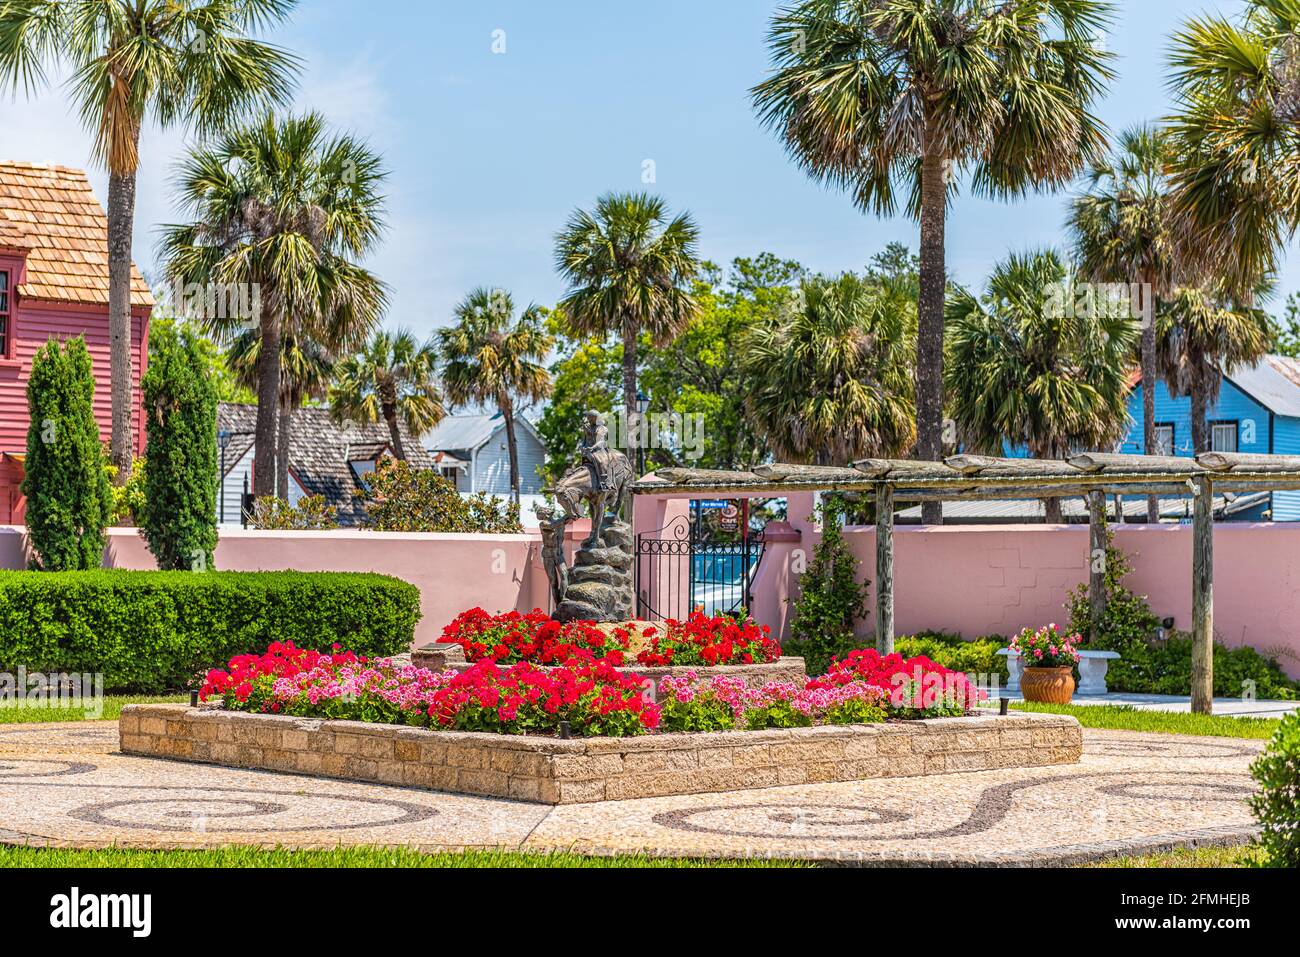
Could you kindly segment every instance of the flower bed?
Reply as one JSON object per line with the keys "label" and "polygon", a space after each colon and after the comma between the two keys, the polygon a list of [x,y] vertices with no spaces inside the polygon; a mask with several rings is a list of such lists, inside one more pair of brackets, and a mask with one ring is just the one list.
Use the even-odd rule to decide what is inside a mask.
{"label": "flower bed", "polygon": [[834,660],[826,674],[810,681],[809,688],[836,688],[861,682],[888,691],[894,708],[900,717],[934,717],[964,712],[988,696],[973,685],[965,673],[946,668],[925,656],[917,656],[907,660],[898,652],[883,656],[873,648],[852,651],[842,660]]}

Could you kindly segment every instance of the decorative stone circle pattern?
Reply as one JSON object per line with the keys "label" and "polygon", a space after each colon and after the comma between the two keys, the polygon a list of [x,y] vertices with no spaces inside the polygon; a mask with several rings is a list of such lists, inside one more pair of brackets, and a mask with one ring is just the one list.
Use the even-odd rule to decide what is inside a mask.
{"label": "decorative stone circle pattern", "polygon": [[1082,750],[1081,728],[1073,717],[1042,714],[987,715],[880,724],[763,731],[649,735],[640,737],[561,740],[550,738],[439,731],[394,726],[238,713],[179,705],[127,705],[119,721],[123,753],[506,798],[549,804],[571,804],[793,785],[1078,763]]}

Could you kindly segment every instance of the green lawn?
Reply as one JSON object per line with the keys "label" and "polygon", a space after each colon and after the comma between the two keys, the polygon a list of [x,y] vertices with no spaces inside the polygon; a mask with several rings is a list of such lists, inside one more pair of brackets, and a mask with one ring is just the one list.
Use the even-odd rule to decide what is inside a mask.
{"label": "green lawn", "polygon": [[739,861],[645,857],[641,855],[622,855],[614,857],[590,857],[569,853],[517,853],[505,851],[476,851],[423,854],[415,850],[360,847],[315,851],[232,846],[211,850],[177,850],[153,851],[118,848],[97,850],[45,849],[0,845],[0,868],[34,867],[107,868],[405,868],[682,868],[799,867],[808,865],[790,861],[746,860]]}
{"label": "green lawn", "polygon": [[0,702],[0,724],[70,722],[90,719],[117,720],[124,705],[139,703],[182,703],[190,701],[188,695],[178,696],[104,695],[102,716],[88,715],[83,708],[69,708],[61,709],[25,706],[19,707],[11,702]]}
{"label": "green lawn", "polygon": [[1277,719],[1251,718],[1154,711],[1115,705],[1055,705],[1021,702],[1009,705],[1014,710],[1071,715],[1077,718],[1083,727],[1194,735],[1263,739],[1271,738],[1281,722]]}
{"label": "green lawn", "polygon": [[1091,868],[1243,868],[1259,866],[1262,861],[1262,852],[1251,846],[1207,847],[1182,849],[1144,856],[1113,858],[1080,866]]}

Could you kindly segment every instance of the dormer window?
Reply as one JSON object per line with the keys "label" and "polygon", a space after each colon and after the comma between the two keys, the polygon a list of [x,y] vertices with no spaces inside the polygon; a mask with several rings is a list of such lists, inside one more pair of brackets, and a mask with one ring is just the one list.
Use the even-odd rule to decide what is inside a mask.
{"label": "dormer window", "polygon": [[8,357],[12,330],[11,313],[11,285],[10,272],[0,269],[0,357]]}

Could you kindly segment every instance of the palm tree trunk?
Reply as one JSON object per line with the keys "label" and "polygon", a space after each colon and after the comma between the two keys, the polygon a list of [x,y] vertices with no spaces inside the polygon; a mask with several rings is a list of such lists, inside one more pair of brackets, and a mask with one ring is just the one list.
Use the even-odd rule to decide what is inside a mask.
{"label": "palm tree trunk", "polygon": [[508,450],[512,496],[517,504],[520,500],[520,478],[517,441],[512,403],[504,400],[499,406],[505,422],[505,426]]}
{"label": "palm tree trunk", "polygon": [[1193,378],[1191,385],[1191,419],[1193,450],[1193,454],[1211,451],[1210,431],[1208,424],[1208,390],[1201,376],[1196,374]]}
{"label": "palm tree trunk", "polygon": [[287,502],[289,498],[289,474],[292,421],[294,402],[287,396],[280,407],[279,414],[276,465],[276,484],[278,496]]}
{"label": "palm tree trunk", "polygon": [[277,464],[276,452],[278,416],[280,401],[281,355],[281,321],[274,309],[263,312],[261,341],[258,362],[258,409],[255,429],[254,494],[256,498],[271,497],[276,495]]}
{"label": "palm tree trunk", "polygon": [[[932,110],[927,120],[922,166],[917,361],[916,425],[917,429],[916,455],[920,460],[937,461],[942,455],[944,303],[946,288],[945,242],[946,206],[945,160],[939,143],[937,114]],[[942,524],[942,503],[927,502],[922,505],[923,524]]]}
{"label": "palm tree trunk", "polygon": [[[132,237],[136,197],[136,172],[110,175],[108,195],[108,242],[111,399],[111,458],[116,470],[116,484],[122,486],[129,479],[134,451],[133,409],[134,401],[131,323],[131,285]],[[138,144],[138,129],[135,135]]]}
{"label": "palm tree trunk", "polygon": [[392,402],[383,402],[381,406],[382,414],[390,432],[390,438],[394,452],[398,460],[406,462],[406,456],[398,423],[397,408],[396,401]]}
{"label": "palm tree trunk", "polygon": [[1042,499],[1045,509],[1045,524],[1063,524],[1063,517],[1061,499],[1056,497]]}
{"label": "palm tree trunk", "polygon": [[637,407],[637,329],[630,323],[624,322],[622,335],[623,343],[623,393],[626,429],[631,430],[636,423]]}
{"label": "palm tree trunk", "polygon": [[[1140,340],[1140,361],[1142,380],[1143,408],[1143,448],[1146,455],[1156,455],[1155,407],[1156,372],[1155,301],[1153,277],[1148,273],[1144,280],[1148,292],[1145,297],[1142,332]],[[1158,498],[1154,495],[1147,498],[1147,523],[1159,524]]]}

